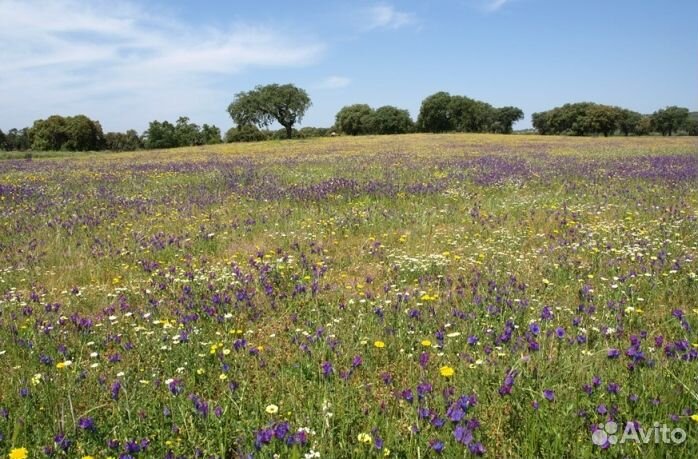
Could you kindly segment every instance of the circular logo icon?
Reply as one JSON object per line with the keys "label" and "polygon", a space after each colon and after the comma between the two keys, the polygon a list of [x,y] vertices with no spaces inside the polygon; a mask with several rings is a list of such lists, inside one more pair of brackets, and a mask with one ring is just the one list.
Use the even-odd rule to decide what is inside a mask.
{"label": "circular logo icon", "polygon": [[608,445],[606,444],[612,445],[616,443],[618,438],[614,435],[618,430],[618,425],[612,421],[604,424],[600,424],[598,429],[593,432],[592,437],[592,441],[595,445],[599,446]]}

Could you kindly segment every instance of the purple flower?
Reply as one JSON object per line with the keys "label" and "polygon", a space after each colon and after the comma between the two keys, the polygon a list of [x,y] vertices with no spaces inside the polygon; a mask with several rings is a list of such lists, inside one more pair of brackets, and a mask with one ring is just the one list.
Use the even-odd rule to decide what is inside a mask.
{"label": "purple flower", "polygon": [[327,378],[328,377],[332,374],[333,370],[333,367],[331,363],[332,362],[326,361],[321,364],[321,367],[323,376]]}
{"label": "purple flower", "polygon": [[112,384],[111,389],[111,397],[113,400],[118,401],[121,388],[121,382],[117,380]]}
{"label": "purple flower", "polygon": [[471,453],[477,456],[481,456],[485,454],[486,450],[482,444],[483,443],[476,442],[478,443],[471,443],[468,447]]}
{"label": "purple flower", "polygon": [[470,444],[473,439],[472,431],[461,425],[457,425],[453,433],[455,439],[459,442],[465,445]]}
{"label": "purple flower", "polygon": [[95,430],[95,427],[93,418],[89,417],[81,417],[78,421],[78,427],[83,430],[91,431]]}
{"label": "purple flower", "polygon": [[618,394],[620,388],[619,384],[615,383],[612,382],[607,385],[607,391],[612,394]]}
{"label": "purple flower", "polygon": [[556,336],[560,339],[561,339],[565,336],[565,332],[564,328],[560,327],[557,327],[555,331]]}
{"label": "purple flower", "polygon": [[456,422],[460,421],[465,416],[465,412],[463,408],[458,403],[454,403],[447,409],[446,415],[451,421]]}
{"label": "purple flower", "polygon": [[529,330],[532,334],[536,336],[540,333],[540,329],[539,325],[535,322],[534,322],[529,325]]}
{"label": "purple flower", "polygon": [[544,397],[549,401],[551,401],[551,402],[555,400],[555,395],[554,391],[549,389],[545,389],[543,392]]}
{"label": "purple flower", "polygon": [[358,355],[355,355],[352,362],[352,367],[357,368],[361,366],[363,362],[362,356]]}
{"label": "purple flower", "polygon": [[438,454],[441,454],[444,449],[444,443],[441,441],[437,439],[433,439],[429,441],[430,447],[432,450]]}
{"label": "purple flower", "polygon": [[614,359],[620,356],[620,352],[619,350],[615,348],[610,348],[607,353],[607,357],[610,359]]}

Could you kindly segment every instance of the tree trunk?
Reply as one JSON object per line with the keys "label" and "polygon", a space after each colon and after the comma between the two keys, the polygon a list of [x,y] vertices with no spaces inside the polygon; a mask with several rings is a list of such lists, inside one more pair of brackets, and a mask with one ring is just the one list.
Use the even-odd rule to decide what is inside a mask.
{"label": "tree trunk", "polygon": [[292,125],[288,125],[284,126],[286,130],[286,137],[287,139],[291,139],[293,134]]}

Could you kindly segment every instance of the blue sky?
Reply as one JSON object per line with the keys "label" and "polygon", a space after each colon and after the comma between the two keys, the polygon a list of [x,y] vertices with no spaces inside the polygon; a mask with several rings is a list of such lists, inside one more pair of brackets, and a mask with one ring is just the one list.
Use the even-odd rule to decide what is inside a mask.
{"label": "blue sky", "polygon": [[514,105],[523,109],[527,118],[516,127],[530,127],[530,114],[568,102],[589,101],[618,105],[646,113],[668,105],[682,105],[698,111],[698,0],[433,0],[378,2],[370,1],[181,1],[0,0],[0,129],[25,126],[53,114],[71,115],[82,113],[101,122],[106,131],[134,128],[141,133],[152,119],[175,121],[179,115],[189,116],[193,122],[215,124],[224,131],[233,125],[225,110],[235,93],[268,83],[293,83],[307,90],[313,102],[302,125],[331,126],[337,111],[344,105],[363,102],[375,107],[388,104],[408,109],[415,119],[422,99],[439,90],[483,100],[496,106]]}

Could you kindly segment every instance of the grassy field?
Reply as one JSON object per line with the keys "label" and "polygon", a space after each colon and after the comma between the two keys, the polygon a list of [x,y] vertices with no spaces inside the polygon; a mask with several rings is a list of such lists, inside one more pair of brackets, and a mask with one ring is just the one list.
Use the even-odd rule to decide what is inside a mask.
{"label": "grassy field", "polygon": [[[46,457],[284,458],[439,457],[695,457],[698,452],[698,145],[695,138],[572,138],[478,135],[408,135],[390,137],[333,138],[48,159],[0,161],[0,455]],[[625,428],[651,436],[651,441],[620,441]],[[668,442],[654,440],[666,423]]]}

